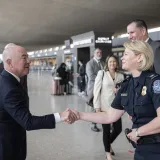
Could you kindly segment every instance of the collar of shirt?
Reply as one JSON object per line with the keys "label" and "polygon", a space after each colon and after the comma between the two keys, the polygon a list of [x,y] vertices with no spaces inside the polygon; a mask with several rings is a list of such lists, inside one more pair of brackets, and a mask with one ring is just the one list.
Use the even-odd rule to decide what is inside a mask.
{"label": "collar of shirt", "polygon": [[12,75],[12,76],[16,78],[19,83],[20,83],[20,78],[14,74],[6,70],[6,71]]}
{"label": "collar of shirt", "polygon": [[139,77],[138,79],[138,83],[141,83],[139,84],[144,85],[146,78],[148,74],[148,71],[142,71],[142,72]]}
{"label": "collar of shirt", "polygon": [[98,61],[95,57],[93,59],[98,63],[101,61]]}
{"label": "collar of shirt", "polygon": [[147,42],[148,42],[149,38],[148,38],[144,41]]}

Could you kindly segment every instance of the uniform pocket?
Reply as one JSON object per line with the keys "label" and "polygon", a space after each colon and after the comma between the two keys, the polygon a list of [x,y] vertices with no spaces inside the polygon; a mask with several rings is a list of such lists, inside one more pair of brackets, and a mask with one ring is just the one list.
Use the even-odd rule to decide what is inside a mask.
{"label": "uniform pocket", "polygon": [[138,106],[141,105],[142,106],[148,104],[152,104],[152,99],[151,101],[150,97],[146,96],[142,96],[138,98],[136,102],[136,106],[137,104]]}

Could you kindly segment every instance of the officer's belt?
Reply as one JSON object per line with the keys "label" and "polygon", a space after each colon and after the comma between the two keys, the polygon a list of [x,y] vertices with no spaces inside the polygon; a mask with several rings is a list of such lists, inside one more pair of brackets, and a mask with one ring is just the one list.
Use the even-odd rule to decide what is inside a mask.
{"label": "officer's belt", "polygon": [[149,144],[160,143],[160,133],[157,134],[145,136],[140,138],[137,143],[140,144]]}
{"label": "officer's belt", "polygon": [[5,111],[0,111],[0,122],[8,121],[12,120],[12,117]]}

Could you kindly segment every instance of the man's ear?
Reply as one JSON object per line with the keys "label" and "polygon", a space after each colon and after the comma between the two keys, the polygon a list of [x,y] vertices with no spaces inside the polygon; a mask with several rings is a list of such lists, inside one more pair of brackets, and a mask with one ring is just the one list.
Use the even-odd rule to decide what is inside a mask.
{"label": "man's ear", "polygon": [[141,31],[143,35],[144,36],[145,36],[147,31],[146,32],[146,28],[143,27],[142,26]]}
{"label": "man's ear", "polygon": [[12,60],[11,59],[7,59],[6,62],[8,65],[9,66],[13,67],[12,66]]}

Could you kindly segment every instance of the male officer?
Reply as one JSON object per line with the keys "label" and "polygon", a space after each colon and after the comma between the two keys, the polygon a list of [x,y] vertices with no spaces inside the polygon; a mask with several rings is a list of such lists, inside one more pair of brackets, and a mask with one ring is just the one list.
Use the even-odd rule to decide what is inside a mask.
{"label": "male officer", "polygon": [[69,109],[61,113],[57,113],[41,116],[35,116],[30,113],[29,108],[29,100],[27,92],[23,88],[20,83],[20,78],[28,74],[29,70],[29,59],[26,51],[23,47],[12,44],[5,48],[3,52],[3,57],[4,69],[0,76],[0,134],[0,160],[26,160],[26,130],[31,131],[29,130],[46,129],[51,129],[55,128],[56,123],[63,120],[67,121],[71,123],[78,118]]}
{"label": "male officer", "polygon": [[153,50],[154,56],[154,69],[156,73],[160,74],[160,43],[152,40],[148,35],[147,26],[144,20],[143,20],[138,19],[134,20],[128,24],[127,28],[127,32],[129,36],[129,39],[132,40],[141,40],[149,43]]}

